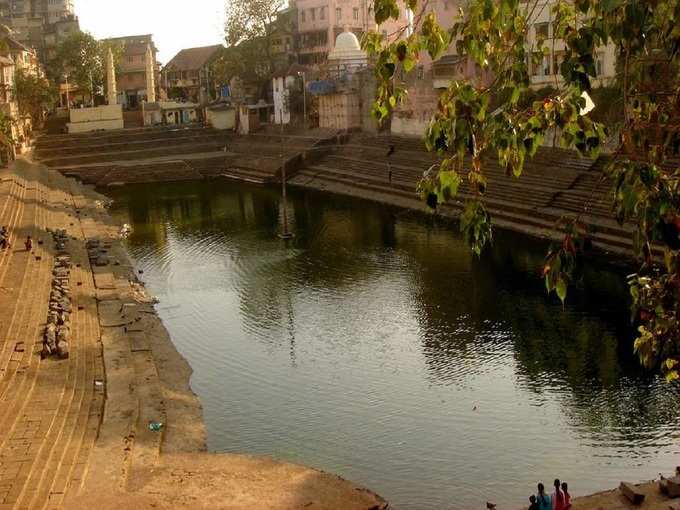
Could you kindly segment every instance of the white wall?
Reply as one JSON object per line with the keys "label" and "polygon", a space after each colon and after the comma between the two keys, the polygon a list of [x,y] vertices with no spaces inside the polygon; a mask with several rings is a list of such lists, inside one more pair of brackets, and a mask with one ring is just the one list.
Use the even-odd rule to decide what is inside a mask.
{"label": "white wall", "polygon": [[288,102],[290,95],[290,88],[295,84],[295,77],[289,76],[284,78],[282,77],[273,78],[273,91],[275,124],[289,124],[291,119],[290,107],[286,108],[286,103]]}

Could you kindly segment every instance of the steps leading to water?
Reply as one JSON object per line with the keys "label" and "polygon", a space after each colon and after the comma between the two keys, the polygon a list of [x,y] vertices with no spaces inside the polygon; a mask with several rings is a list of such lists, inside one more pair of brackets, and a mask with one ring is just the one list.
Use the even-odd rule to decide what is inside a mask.
{"label": "steps leading to water", "polygon": [[248,136],[238,136],[231,132],[220,131],[201,125],[180,128],[160,127],[123,130],[108,132],[71,135],[44,135],[37,140],[35,153],[36,157],[49,166],[89,184],[104,186],[126,183],[133,183],[190,180],[205,178],[225,178],[259,184],[276,181],[282,165],[285,161],[289,172],[295,171],[301,154],[335,134],[324,132],[312,132],[305,135],[265,132]]}
{"label": "steps leading to water", "polygon": [[[560,238],[554,227],[559,218],[580,215],[589,228],[589,234],[595,246],[603,250],[628,255],[632,251],[631,225],[621,226],[615,221],[611,212],[610,184],[602,176],[599,162],[581,158],[574,152],[558,149],[540,149],[534,159],[528,162],[521,178],[509,177],[493,155],[485,160],[484,171],[488,184],[484,199],[495,223],[501,227],[540,237]],[[290,185],[349,194],[421,210],[425,209],[416,194],[416,187],[424,172],[438,161],[437,155],[424,150],[422,141],[412,138],[367,135],[359,133],[350,136],[346,144],[336,147],[309,163],[290,179]],[[458,217],[465,200],[473,196],[466,176],[470,163],[467,159],[461,172],[462,181],[458,196],[438,210],[449,216]],[[387,154],[390,145],[396,149],[388,159]]]}

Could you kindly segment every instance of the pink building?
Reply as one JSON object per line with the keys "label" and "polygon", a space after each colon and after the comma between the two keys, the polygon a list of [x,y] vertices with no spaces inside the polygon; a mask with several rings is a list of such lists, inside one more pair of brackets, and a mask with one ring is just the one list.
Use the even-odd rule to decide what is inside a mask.
{"label": "pink building", "polygon": [[[298,34],[299,62],[304,65],[325,64],[328,55],[333,49],[337,36],[347,28],[360,38],[369,28],[375,28],[373,13],[370,0],[296,0],[295,4],[298,16]],[[400,10],[400,18],[399,22],[391,21],[380,27],[384,34],[388,35],[398,27],[408,22],[408,14],[406,8],[402,6]]]}

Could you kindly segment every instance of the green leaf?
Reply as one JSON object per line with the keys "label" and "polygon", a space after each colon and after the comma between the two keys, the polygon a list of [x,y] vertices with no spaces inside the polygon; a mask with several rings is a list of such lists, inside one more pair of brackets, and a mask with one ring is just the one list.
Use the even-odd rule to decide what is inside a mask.
{"label": "green leaf", "polygon": [[565,281],[561,278],[557,281],[555,288],[555,290],[559,298],[562,302],[564,305],[567,295],[567,285]]}
{"label": "green leaf", "polygon": [[443,171],[439,173],[439,180],[440,186],[444,200],[449,200],[457,195],[461,181],[461,179],[457,172],[453,171]]}

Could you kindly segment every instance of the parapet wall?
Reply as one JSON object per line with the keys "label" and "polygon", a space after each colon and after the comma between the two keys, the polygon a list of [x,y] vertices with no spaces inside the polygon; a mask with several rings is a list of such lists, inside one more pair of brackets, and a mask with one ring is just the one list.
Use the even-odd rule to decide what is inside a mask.
{"label": "parapet wall", "polygon": [[68,133],[81,133],[94,131],[123,129],[124,125],[123,118],[122,105],[105,105],[94,107],[79,109],[72,109],[70,112],[70,121],[67,125]]}

